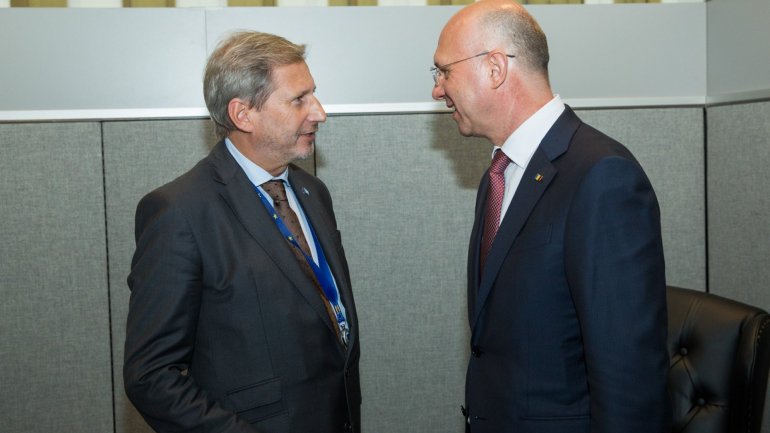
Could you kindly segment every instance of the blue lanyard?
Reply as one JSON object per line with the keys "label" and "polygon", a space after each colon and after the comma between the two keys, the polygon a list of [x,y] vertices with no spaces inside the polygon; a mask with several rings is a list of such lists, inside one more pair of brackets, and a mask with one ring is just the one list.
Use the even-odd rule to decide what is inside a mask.
{"label": "blue lanyard", "polygon": [[280,217],[275,210],[273,205],[267,200],[258,188],[254,186],[256,192],[265,207],[269,212],[281,233],[288,242],[300,251],[313,271],[334,313],[344,343],[347,345],[349,329],[345,316],[342,311],[337,290],[322,247],[312,227],[308,221],[308,226],[314,242],[316,246],[316,251],[319,263],[317,265],[312,257],[304,252],[296,240],[294,236],[285,225]]}

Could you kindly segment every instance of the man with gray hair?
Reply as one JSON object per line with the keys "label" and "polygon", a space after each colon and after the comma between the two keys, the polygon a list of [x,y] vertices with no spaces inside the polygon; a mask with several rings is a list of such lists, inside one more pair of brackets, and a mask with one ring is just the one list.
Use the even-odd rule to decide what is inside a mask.
{"label": "man with gray hair", "polygon": [[510,0],[483,0],[461,9],[443,28],[434,56],[434,98],[444,100],[462,135],[484,137],[494,145],[492,162],[479,187],[468,257],[468,312],[471,335],[463,412],[467,431],[474,433],[659,433],[670,431],[667,379],[668,368],[665,275],[659,208],[654,191],[640,164],[623,145],[582,122],[551,90],[548,75],[548,42],[539,25],[522,6]]}
{"label": "man with gray hair", "polygon": [[312,156],[318,127],[327,117],[315,94],[315,84],[304,59],[304,48],[278,36],[255,32],[239,32],[224,40],[213,52],[205,69],[204,98],[221,139],[210,154],[185,174],[144,196],[136,210],[136,248],[128,281],[131,291],[125,345],[124,381],[127,396],[156,432],[277,433],[302,432],[331,433],[360,432],[360,402],[358,325],[347,264],[328,191],[323,182],[291,163]]}

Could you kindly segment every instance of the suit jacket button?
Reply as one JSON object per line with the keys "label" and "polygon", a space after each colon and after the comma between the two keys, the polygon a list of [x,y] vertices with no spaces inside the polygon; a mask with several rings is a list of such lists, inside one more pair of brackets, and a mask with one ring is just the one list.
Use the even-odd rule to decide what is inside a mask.
{"label": "suit jacket button", "polygon": [[353,430],[352,427],[351,423],[349,421],[345,421],[343,428],[345,432],[350,432]]}
{"label": "suit jacket button", "polygon": [[477,358],[481,356],[483,352],[481,350],[478,346],[474,345],[473,347],[472,345],[471,351],[472,355]]}

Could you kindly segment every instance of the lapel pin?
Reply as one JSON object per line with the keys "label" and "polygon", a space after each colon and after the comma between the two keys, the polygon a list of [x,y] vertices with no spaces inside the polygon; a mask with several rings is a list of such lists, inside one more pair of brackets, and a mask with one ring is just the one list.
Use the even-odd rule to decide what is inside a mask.
{"label": "lapel pin", "polygon": [[538,173],[535,177],[535,181],[540,182],[543,180],[543,175]]}
{"label": "lapel pin", "polygon": [[304,195],[309,196],[310,194],[308,190],[304,187],[302,187],[302,191]]}

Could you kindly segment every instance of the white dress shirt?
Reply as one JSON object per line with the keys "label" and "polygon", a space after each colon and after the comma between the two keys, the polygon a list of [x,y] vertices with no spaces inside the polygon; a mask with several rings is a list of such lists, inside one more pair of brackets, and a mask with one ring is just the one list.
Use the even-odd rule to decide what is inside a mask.
{"label": "white dress shirt", "polygon": [[505,183],[505,189],[500,216],[501,223],[504,217],[526,169],[533,155],[539,146],[541,141],[565,109],[565,106],[559,95],[555,95],[553,99],[536,112],[514,131],[500,147],[495,146],[493,152],[501,149],[512,162],[506,169],[504,173]]}

